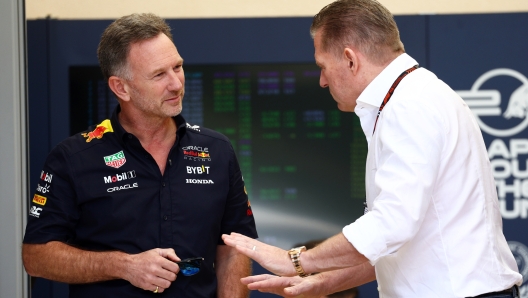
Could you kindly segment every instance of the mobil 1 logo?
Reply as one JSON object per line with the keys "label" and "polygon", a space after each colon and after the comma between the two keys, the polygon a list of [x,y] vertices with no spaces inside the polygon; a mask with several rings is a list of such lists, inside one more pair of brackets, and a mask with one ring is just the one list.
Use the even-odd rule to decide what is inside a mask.
{"label": "mobil 1 logo", "polygon": [[136,178],[136,174],[134,170],[130,171],[129,171],[114,175],[104,177],[104,184],[113,183],[126,180]]}

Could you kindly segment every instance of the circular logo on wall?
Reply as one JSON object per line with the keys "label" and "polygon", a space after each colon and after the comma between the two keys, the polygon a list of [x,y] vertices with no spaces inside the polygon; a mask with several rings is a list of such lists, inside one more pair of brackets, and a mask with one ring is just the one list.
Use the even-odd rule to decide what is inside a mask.
{"label": "circular logo on wall", "polygon": [[[489,71],[481,75],[474,83],[470,90],[462,90],[456,91],[464,100],[475,116],[478,123],[481,129],[492,136],[501,137],[506,137],[515,135],[521,132],[528,127],[528,79],[521,73],[512,69],[502,68],[498,68]],[[503,111],[501,107],[501,94],[499,90],[491,89],[483,89],[482,85],[490,79],[502,76],[514,78],[521,83],[510,96],[508,101],[507,108]],[[499,123],[505,123],[512,119],[513,125],[509,127],[494,127],[488,124],[482,119],[500,117]]]}
{"label": "circular logo on wall", "polygon": [[523,277],[523,285],[521,288],[521,293],[526,292],[526,283],[528,280],[528,247],[522,243],[514,241],[508,241],[509,248],[512,252],[517,264],[520,273]]}

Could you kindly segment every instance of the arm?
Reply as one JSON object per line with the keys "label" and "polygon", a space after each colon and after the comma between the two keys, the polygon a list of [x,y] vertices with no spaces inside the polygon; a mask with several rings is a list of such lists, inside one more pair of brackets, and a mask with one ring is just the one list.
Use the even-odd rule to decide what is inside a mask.
{"label": "arm", "polygon": [[135,286],[147,290],[152,291],[159,287],[158,293],[170,286],[171,282],[175,280],[179,269],[173,261],[178,261],[179,259],[172,249],[154,249],[138,254],[132,255],[117,251],[103,252],[95,252],[82,250],[58,241],[53,241],[43,244],[23,244],[23,250],[22,255],[25,268],[29,275],[67,283],[87,283],[117,279],[125,279]]}
{"label": "arm", "polygon": [[[316,247],[301,254],[301,265],[306,273],[322,272],[356,266],[368,262],[368,259],[357,251],[351,243],[340,233],[324,242]],[[240,252],[248,256],[273,273],[283,276],[293,276],[297,275],[287,251],[273,246],[268,245],[251,238],[235,233],[231,233],[231,235],[223,235],[222,238],[227,245],[234,247]]]}
{"label": "arm", "polygon": [[262,292],[267,292],[286,297],[294,297],[303,295],[299,297],[308,298],[312,297],[317,298],[348,289],[375,280],[375,272],[374,267],[367,263],[344,269],[336,270],[310,276],[305,278],[295,277],[281,277],[269,275],[264,275],[252,276],[242,279],[243,284],[248,284],[248,288],[252,290],[258,290]]}
{"label": "arm", "polygon": [[215,266],[218,282],[217,296],[220,298],[248,297],[249,291],[246,286],[240,282],[240,278],[251,275],[251,262],[249,258],[237,251],[237,250],[226,245],[218,245],[217,250]]}

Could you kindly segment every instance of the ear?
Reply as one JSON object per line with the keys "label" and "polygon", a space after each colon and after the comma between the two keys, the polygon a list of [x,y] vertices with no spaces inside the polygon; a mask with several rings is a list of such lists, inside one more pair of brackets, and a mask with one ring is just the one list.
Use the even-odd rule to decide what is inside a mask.
{"label": "ear", "polygon": [[110,89],[111,89],[118,98],[124,101],[128,101],[130,100],[130,96],[129,87],[126,81],[116,76],[111,76],[108,80],[108,84]]}
{"label": "ear", "polygon": [[343,53],[345,61],[348,63],[348,68],[349,66],[350,71],[352,71],[354,75],[357,74],[359,67],[359,59],[358,55],[356,51],[352,49],[347,47],[348,48],[345,48]]}

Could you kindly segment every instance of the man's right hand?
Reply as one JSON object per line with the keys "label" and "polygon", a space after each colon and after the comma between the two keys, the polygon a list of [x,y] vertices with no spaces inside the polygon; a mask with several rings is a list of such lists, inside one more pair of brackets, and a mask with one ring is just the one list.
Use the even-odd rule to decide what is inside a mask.
{"label": "man's right hand", "polygon": [[65,283],[77,284],[97,282],[118,279],[125,279],[135,286],[145,290],[163,292],[175,280],[179,270],[179,266],[173,262],[181,260],[172,249],[164,249],[158,248],[132,255],[119,251],[97,252],[83,250],[58,241],[52,241],[44,244],[23,244],[23,259],[26,270],[31,276],[44,278]]}
{"label": "man's right hand", "polygon": [[160,293],[170,286],[172,282],[176,280],[179,269],[178,265],[175,262],[180,260],[173,249],[165,249],[157,248],[145,252],[128,256],[125,266],[125,272],[123,279],[127,280],[133,285],[142,289],[152,291],[156,291]]}

